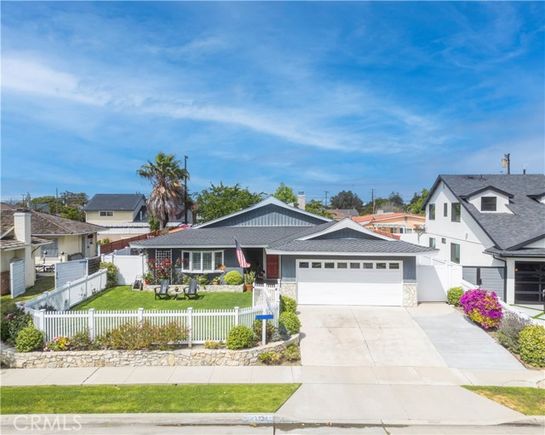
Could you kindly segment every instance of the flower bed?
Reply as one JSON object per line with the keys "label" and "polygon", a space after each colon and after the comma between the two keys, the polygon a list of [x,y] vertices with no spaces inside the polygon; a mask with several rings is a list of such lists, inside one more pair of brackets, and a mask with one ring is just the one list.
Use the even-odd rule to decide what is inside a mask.
{"label": "flower bed", "polygon": [[466,315],[473,321],[485,329],[494,329],[499,326],[503,315],[503,310],[501,305],[495,292],[488,291],[480,289],[473,289],[465,292],[460,299],[460,303]]}

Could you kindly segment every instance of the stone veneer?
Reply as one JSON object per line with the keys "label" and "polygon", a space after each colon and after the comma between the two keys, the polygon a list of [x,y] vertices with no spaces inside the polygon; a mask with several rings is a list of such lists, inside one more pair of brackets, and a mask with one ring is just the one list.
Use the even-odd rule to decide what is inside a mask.
{"label": "stone veneer", "polygon": [[293,282],[286,282],[282,281],[280,285],[280,291],[281,295],[291,297],[289,298],[297,299],[297,283]]}
{"label": "stone veneer", "polygon": [[258,354],[267,351],[281,351],[291,344],[300,342],[298,333],[286,341],[270,343],[266,345],[249,349],[237,350],[219,349],[215,350],[198,347],[166,351],[152,350],[125,351],[117,350],[46,352],[36,352],[20,353],[11,348],[3,346],[0,352],[0,361],[3,366],[14,368],[73,368],[77,367],[160,366],[248,366],[258,364]]}
{"label": "stone veneer", "polygon": [[403,282],[403,288],[402,305],[406,307],[413,307],[417,306],[418,302],[417,295],[417,284],[415,283]]}

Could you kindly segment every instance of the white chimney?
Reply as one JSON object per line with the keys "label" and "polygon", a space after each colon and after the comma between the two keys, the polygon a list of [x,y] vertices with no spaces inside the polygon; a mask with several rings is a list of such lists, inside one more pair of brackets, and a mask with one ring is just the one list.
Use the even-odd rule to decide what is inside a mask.
{"label": "white chimney", "polygon": [[27,245],[31,244],[31,212],[14,212],[14,226],[15,238],[19,241],[23,242]]}
{"label": "white chimney", "polygon": [[305,196],[304,192],[298,192],[297,199],[297,208],[304,210],[305,210],[306,202]]}

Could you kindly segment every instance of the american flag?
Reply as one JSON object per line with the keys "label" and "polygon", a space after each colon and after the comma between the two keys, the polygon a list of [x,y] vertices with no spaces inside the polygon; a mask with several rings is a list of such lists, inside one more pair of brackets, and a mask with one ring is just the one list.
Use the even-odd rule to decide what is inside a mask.
{"label": "american flag", "polygon": [[250,263],[247,262],[241,247],[238,241],[235,239],[236,250],[236,254],[239,265],[242,268],[246,268],[250,267]]}

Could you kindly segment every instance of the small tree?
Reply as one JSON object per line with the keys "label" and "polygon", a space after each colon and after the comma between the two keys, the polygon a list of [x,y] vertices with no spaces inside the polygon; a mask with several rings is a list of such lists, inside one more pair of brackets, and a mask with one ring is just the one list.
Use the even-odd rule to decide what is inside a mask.
{"label": "small tree", "polygon": [[276,190],[274,194],[274,197],[285,203],[290,205],[298,203],[297,202],[297,197],[294,192],[292,188],[286,185],[282,182]]}
{"label": "small tree", "polygon": [[316,200],[312,200],[308,202],[307,202],[305,207],[305,211],[318,215],[323,216],[328,218],[332,218],[332,216],[330,212],[326,209],[321,201]]}
{"label": "small tree", "polygon": [[428,190],[424,188],[419,194],[415,192],[410,202],[406,207],[407,212],[414,214],[424,214],[423,206],[429,194]]}
{"label": "small tree", "polygon": [[331,199],[330,204],[332,208],[341,209],[354,209],[359,210],[363,207],[363,203],[361,199],[356,194],[351,191],[342,191],[335,195]]}

